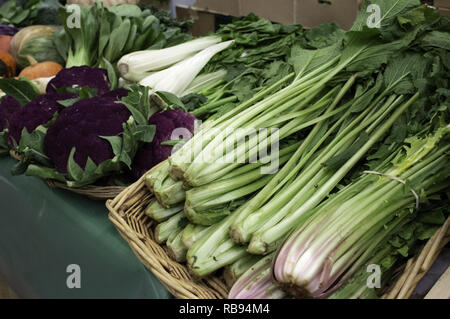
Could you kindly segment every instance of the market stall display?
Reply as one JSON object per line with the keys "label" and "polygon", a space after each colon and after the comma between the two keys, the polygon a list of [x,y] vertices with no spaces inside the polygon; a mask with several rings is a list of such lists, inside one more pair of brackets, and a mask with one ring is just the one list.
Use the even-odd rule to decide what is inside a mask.
{"label": "market stall display", "polygon": [[[343,41],[343,46],[330,45],[314,50],[293,46],[289,61],[297,73],[259,91],[254,97],[222,115],[208,120],[202,130],[173,155],[115,198],[107,202],[111,219],[135,252],[175,296],[191,298],[201,286],[202,292],[212,296],[226,297],[227,286],[221,275],[244,272],[231,270],[235,262],[250,270],[237,281],[235,290],[228,297],[266,298],[295,297],[375,298],[385,291],[385,297],[408,298],[421,275],[417,269],[426,270],[448,240],[447,202],[445,191],[448,187],[448,136],[446,97],[441,86],[447,87],[446,45],[433,41],[447,32],[447,22],[433,9],[412,1],[383,9],[397,14],[385,17],[381,30],[371,30],[364,25],[368,15],[363,9],[351,31],[336,35],[335,42]],[[241,165],[220,161],[227,139],[213,135],[211,128],[248,127],[252,125],[263,127],[281,126],[281,141],[305,130],[297,150],[275,175],[259,185],[246,176],[252,164]],[[375,263],[383,264],[384,284],[389,281],[400,261],[415,254],[422,241],[431,237],[441,224],[445,224],[429,242],[411,271],[411,260],[406,273],[392,290],[364,290],[367,276],[364,266]],[[234,150],[248,160],[257,149],[237,146]],[[284,268],[288,266],[297,272],[285,275],[291,282],[283,282]],[[433,63],[440,60],[442,67],[438,73],[430,73]],[[269,255],[253,266],[255,259],[248,259],[249,253],[258,256]],[[309,246],[322,254],[315,259],[313,253],[305,250]],[[303,278],[308,272],[300,269],[303,261],[312,278]],[[418,189],[429,201],[423,201],[414,189]],[[172,273],[172,267],[183,274],[181,278]],[[167,202],[169,198],[178,198],[178,202]],[[292,254],[294,261],[283,260]],[[371,215],[361,216],[360,209]],[[427,91],[436,96],[423,96]],[[379,197],[379,202],[373,201],[372,196]],[[427,64],[423,56],[431,57]],[[213,161],[204,162],[205,156]],[[423,258],[429,260],[422,266]]]}
{"label": "market stall display", "polygon": [[[353,25],[347,32],[333,22],[306,29],[299,25],[282,25],[251,14],[221,26],[213,33],[196,39],[188,33],[192,22],[173,20],[168,13],[146,5],[89,3],[60,5],[38,0],[24,6],[22,15],[11,6],[12,0],[3,4],[0,59],[0,153],[18,160],[10,173],[41,178],[49,185],[106,201],[110,219],[145,266],[152,271],[174,296],[184,298],[407,298],[449,240],[449,159],[450,19],[418,0],[392,2],[365,0]],[[380,267],[379,286],[367,287],[368,267]],[[48,26],[37,22],[48,9],[59,18]],[[376,5],[383,14],[377,18],[369,9]]]}

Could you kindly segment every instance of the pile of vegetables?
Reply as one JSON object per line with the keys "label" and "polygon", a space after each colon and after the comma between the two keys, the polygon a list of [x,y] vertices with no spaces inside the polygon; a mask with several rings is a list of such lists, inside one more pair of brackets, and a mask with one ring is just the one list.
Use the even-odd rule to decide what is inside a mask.
{"label": "pile of vegetables", "polygon": [[85,65],[93,67],[106,68],[115,88],[116,85],[116,71],[114,67],[119,59],[127,53],[151,49],[158,49],[168,46],[172,46],[184,42],[190,38],[189,34],[183,32],[182,27],[171,27],[164,24],[153,14],[151,8],[142,10],[139,6],[130,4],[120,4],[106,9],[101,2],[97,1],[94,5],[80,8],[76,3],[59,9],[60,21],[69,21],[72,13],[71,6],[78,6],[81,15],[78,23],[83,27],[78,27],[65,23],[64,28],[56,36],[56,46],[59,53],[66,59],[65,66],[68,67]]}
{"label": "pile of vegetables", "polygon": [[57,12],[61,5],[58,0],[8,0],[6,1],[2,1],[0,5],[0,24],[7,25],[12,25],[19,28],[35,25],[39,25],[43,24],[48,25],[55,25],[59,24],[57,16]]}
{"label": "pile of vegetables", "polygon": [[[9,25],[1,27],[0,88],[5,95],[0,99],[0,153],[17,152],[21,159],[12,172],[61,182],[72,188],[88,185],[127,185],[143,176],[146,186],[155,195],[144,212],[157,223],[154,240],[167,246],[171,258],[186,263],[193,275],[203,277],[220,271],[231,288],[229,298],[379,298],[395,272],[396,266],[418,249],[448,217],[449,176],[450,20],[417,0],[377,3],[385,13],[378,29],[367,27],[367,7],[376,1],[366,0],[352,29],[346,32],[331,22],[306,31],[299,25],[279,25],[252,15],[234,20],[209,36],[193,39],[187,32],[191,23],[172,20],[167,12],[130,4],[105,7],[98,1],[89,6],[79,7],[81,27],[28,25],[40,5],[48,2],[33,1],[20,17],[15,9],[0,17]],[[367,288],[367,266],[381,264],[383,288]],[[72,6],[57,6],[59,21],[69,21]]]}
{"label": "pile of vegetables", "polygon": [[[12,149],[21,156],[21,160],[13,169],[13,174],[22,174],[60,181],[71,187],[79,187],[96,183],[109,184],[108,179],[113,178],[128,183],[132,181],[131,173],[133,160],[139,150],[152,141],[157,131],[157,141],[164,141],[164,125],[169,125],[163,120],[155,121],[150,112],[151,108],[148,90],[141,86],[111,90],[110,83],[105,69],[83,66],[64,69],[48,82],[45,94],[40,94],[29,80],[0,79],[0,86],[8,95],[2,98],[0,108],[2,119],[1,145],[5,151]],[[195,117],[179,110],[177,125],[192,127]],[[150,158],[157,157],[154,150]]]}
{"label": "pile of vegetables", "polygon": [[[41,8],[51,1],[29,2],[23,15],[30,22],[4,21],[1,30],[5,37],[5,51],[0,53],[0,71],[4,79],[0,79],[0,109],[1,119],[0,148],[4,154],[12,150],[21,156],[22,160],[13,170],[13,174],[25,174],[64,182],[70,187],[78,187],[94,183],[105,184],[127,184],[140,177],[148,168],[169,156],[172,145],[159,145],[171,137],[168,133],[175,123],[193,129],[195,117],[180,110],[175,111],[177,118],[171,125],[166,113],[152,115],[161,110],[150,100],[148,89],[138,85],[129,85],[120,89],[115,67],[118,58],[129,52],[147,49],[158,49],[187,41],[192,37],[187,32],[191,25],[191,21],[177,21],[171,18],[168,12],[156,10],[149,6],[124,4],[105,8],[99,0],[91,6],[80,7],[80,28],[74,28],[66,23],[73,8],[69,5],[65,6],[57,5],[51,8],[53,22],[55,16],[63,27],[50,25],[38,25],[32,17],[41,16]],[[5,4],[6,14],[12,17],[20,7],[13,7],[12,0]],[[156,151],[162,148],[165,152]]]}
{"label": "pile of vegetables", "polygon": [[[0,76],[8,77],[25,76],[30,80],[54,76],[63,67],[81,66],[100,67],[107,70],[113,88],[118,87],[118,72],[115,66],[118,59],[127,53],[142,50],[163,48],[184,42],[192,38],[187,32],[192,24],[189,20],[185,21],[177,21],[171,18],[167,11],[159,11],[146,5],[122,4],[105,8],[100,0],[87,7],[76,4],[61,6],[58,1],[46,0],[44,1],[30,1],[25,5],[31,7],[22,11],[25,18],[27,12],[38,19],[27,18],[30,23],[18,23],[15,19],[3,21],[0,27],[0,51],[6,52],[1,57],[1,63],[7,65],[0,70]],[[3,5],[9,16],[21,8],[15,5],[15,0],[11,0]],[[73,13],[75,9],[80,11],[79,19],[73,20]],[[15,66],[7,68],[12,62],[11,55],[14,59]],[[29,66],[34,67],[21,74],[20,72]]]}
{"label": "pile of vegetables", "polygon": [[[337,29],[328,36],[319,33],[320,28],[296,38],[283,62],[288,65],[287,74],[271,83],[263,82],[257,93],[221,113],[214,114],[204,122],[197,133],[165,161],[146,175],[146,185],[155,196],[145,212],[157,222],[156,241],[166,244],[173,258],[186,263],[193,274],[200,277],[223,270],[230,285],[237,280],[230,293],[231,298],[280,298],[289,296],[324,298],[375,298],[384,290],[365,287],[367,275],[364,267],[372,263],[382,264],[384,284],[388,283],[396,265],[415,252],[421,241],[429,238],[448,216],[448,210],[439,202],[448,200],[449,94],[449,20],[433,9],[414,0],[382,4],[382,11],[386,13],[379,29],[370,29],[365,24],[370,0],[366,2],[352,29],[347,32]],[[264,174],[261,169],[269,166],[267,159],[277,157],[273,139],[279,140],[279,169],[273,174]],[[214,68],[213,61],[235,47],[231,47],[215,57],[205,69],[214,72],[227,67],[224,61]],[[279,128],[276,132],[250,134],[253,128]],[[268,145],[273,153],[258,157],[258,150]],[[229,154],[246,160],[229,162],[223,160]],[[217,78],[210,92],[220,91],[221,80]],[[228,128],[241,129],[236,135]],[[334,27],[327,24],[322,30]]]}

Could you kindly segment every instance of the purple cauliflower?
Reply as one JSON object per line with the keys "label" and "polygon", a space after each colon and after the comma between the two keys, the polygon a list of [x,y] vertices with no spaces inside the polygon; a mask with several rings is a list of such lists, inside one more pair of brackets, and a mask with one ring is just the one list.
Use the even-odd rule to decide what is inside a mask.
{"label": "purple cauliflower", "polygon": [[9,124],[10,118],[16,110],[17,111],[21,107],[18,101],[14,98],[10,96],[7,95],[0,99],[0,132],[9,127]]}
{"label": "purple cauliflower", "polygon": [[61,173],[67,173],[67,165],[71,150],[74,146],[76,149],[74,156],[74,160],[81,168],[85,168],[88,156],[97,165],[115,156],[109,142],[99,136],[116,136],[123,132],[122,124],[128,120],[131,114],[126,107],[115,99],[110,97],[95,97],[80,100],[62,111],[55,122],[48,129],[44,142],[44,148],[45,152],[53,162],[57,170]]}
{"label": "purple cauliflower", "polygon": [[8,25],[0,25],[0,35],[4,35],[13,36],[19,31],[16,27]]}
{"label": "purple cauliflower", "polygon": [[77,67],[73,67],[61,70],[48,84],[46,88],[46,92],[56,92],[56,89],[60,88],[77,86],[82,87],[87,86],[91,88],[97,88],[98,90],[97,95],[100,96],[110,91],[110,84],[108,78],[106,69],[97,68],[93,68],[86,66],[79,66]]}
{"label": "purple cauliflower", "polygon": [[9,125],[8,140],[9,146],[14,146],[13,140],[18,144],[21,138],[23,128],[26,128],[30,133],[40,125],[45,124],[51,120],[55,113],[61,111],[64,107],[56,101],[76,98],[76,94],[68,94],[48,93],[39,96],[27,104],[17,110],[10,118]]}
{"label": "purple cauliflower", "polygon": [[168,158],[171,154],[173,146],[165,145],[161,145],[162,142],[171,140],[173,131],[178,128],[186,128],[190,133],[194,133],[194,128],[196,117],[190,113],[186,113],[180,110],[169,110],[157,113],[150,117],[149,124],[157,126],[154,138],[152,142],[144,144],[138,151],[133,161],[132,168],[132,174],[134,178],[138,179],[154,166]]}

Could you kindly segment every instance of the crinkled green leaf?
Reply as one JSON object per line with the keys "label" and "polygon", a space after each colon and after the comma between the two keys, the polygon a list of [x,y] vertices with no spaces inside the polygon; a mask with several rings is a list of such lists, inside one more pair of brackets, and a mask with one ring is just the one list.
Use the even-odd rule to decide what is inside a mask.
{"label": "crinkled green leaf", "polygon": [[108,8],[109,11],[117,15],[124,17],[134,17],[139,18],[142,14],[142,10],[136,5],[123,3],[125,4],[119,4]]}
{"label": "crinkled green leaf", "polygon": [[71,150],[68,161],[67,166],[67,171],[70,178],[75,181],[81,181],[83,178],[83,169],[76,163],[74,159],[74,155],[76,151],[77,150],[74,146]]}
{"label": "crinkled green leaf", "polygon": [[108,141],[110,144],[112,148],[113,152],[115,156],[119,157],[122,151],[122,138],[119,136],[108,136],[110,137],[103,136],[99,136],[102,138]]}
{"label": "crinkled green leaf", "polygon": [[155,135],[156,130],[156,126],[154,125],[140,125],[136,127],[136,130],[134,134],[137,139],[138,140],[144,143],[148,143],[152,142]]}
{"label": "crinkled green leaf", "polygon": [[353,26],[351,30],[354,31],[361,31],[368,26],[368,21],[373,21],[374,15],[374,11],[368,10],[369,6],[373,6],[374,5],[378,6],[381,16],[380,15],[379,26],[382,29],[388,27],[394,23],[396,19],[400,14],[405,12],[412,8],[420,5],[420,0],[365,0],[361,8]]}
{"label": "crinkled green leaf", "polygon": [[0,78],[0,90],[17,100],[22,107],[27,104],[39,96],[39,92],[37,88],[30,81],[23,77],[19,80],[12,78]]}
{"label": "crinkled green leaf", "polygon": [[425,212],[419,217],[419,221],[423,223],[429,224],[442,225],[445,221],[446,218],[445,217],[442,211],[443,210],[434,210],[429,212]]}
{"label": "crinkled green leaf", "polygon": [[445,32],[434,31],[427,33],[421,40],[421,45],[425,47],[433,47],[440,48],[444,49],[448,51],[450,50],[450,32]]}

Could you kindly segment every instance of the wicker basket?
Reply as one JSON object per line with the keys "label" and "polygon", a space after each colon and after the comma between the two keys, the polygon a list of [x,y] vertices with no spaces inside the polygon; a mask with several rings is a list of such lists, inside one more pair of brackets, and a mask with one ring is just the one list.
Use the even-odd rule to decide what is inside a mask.
{"label": "wicker basket", "polygon": [[[74,193],[89,197],[89,198],[99,200],[103,200],[112,199],[119,195],[127,187],[119,186],[95,186],[93,185],[76,188],[69,187],[65,184],[55,180],[46,180],[46,183],[51,187],[63,189],[70,191]],[[10,152],[10,156],[17,160],[20,160],[20,155],[15,152],[11,150]]]}
{"label": "wicker basket", "polygon": [[[158,244],[154,239],[154,223],[149,217],[145,215],[144,210],[153,196],[144,184],[145,174],[142,178],[127,188],[115,198],[106,202],[109,212],[109,218],[143,264],[156,276],[172,295],[178,298],[197,299],[204,299],[227,298],[228,288],[223,278],[211,276],[200,280],[193,278],[185,265],[178,263],[170,258],[165,247]],[[430,268],[443,248],[450,240],[450,216],[445,223],[423,247],[419,255],[411,259],[396,272],[394,283],[382,298],[389,299],[404,299],[409,298],[420,280]]]}

